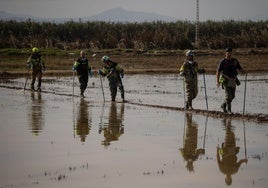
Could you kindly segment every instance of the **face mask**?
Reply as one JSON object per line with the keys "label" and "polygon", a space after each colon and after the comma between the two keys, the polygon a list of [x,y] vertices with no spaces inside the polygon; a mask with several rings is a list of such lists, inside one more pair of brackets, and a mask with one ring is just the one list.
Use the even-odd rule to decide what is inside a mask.
{"label": "face mask", "polygon": [[193,61],[187,61],[191,64],[193,64]]}

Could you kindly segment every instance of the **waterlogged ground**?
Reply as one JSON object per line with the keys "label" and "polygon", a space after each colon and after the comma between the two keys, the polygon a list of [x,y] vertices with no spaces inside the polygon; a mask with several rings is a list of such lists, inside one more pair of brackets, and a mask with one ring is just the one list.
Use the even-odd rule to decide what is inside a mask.
{"label": "waterlogged ground", "polygon": [[[44,77],[44,82],[42,86],[44,92],[40,93],[20,90],[24,86],[25,78],[10,80],[1,80],[0,95],[0,187],[93,187],[98,188],[109,187],[113,188],[152,187],[158,188],[167,187],[226,187],[228,183],[233,187],[267,187],[268,181],[268,124],[249,121],[244,122],[230,117],[225,118],[214,118],[162,108],[156,108],[126,103],[111,103],[110,100],[107,80],[103,80],[105,97],[106,102],[103,101],[99,78],[95,77],[89,81],[89,87],[86,93],[87,98],[72,97],[72,77],[50,78]],[[124,82],[126,93],[126,99],[137,104],[152,104],[164,106],[183,107],[183,91],[181,78],[176,75],[126,75]],[[267,114],[268,75],[248,75],[246,95],[246,112],[251,114],[260,113]],[[222,90],[215,87],[215,76],[206,75],[206,81],[209,110],[218,110],[224,95]],[[237,96],[233,104],[233,111],[239,113],[243,112],[244,83],[244,77],[240,76],[242,85],[237,88]],[[207,109],[204,97],[203,77],[199,76],[199,95],[193,104],[196,109]],[[75,78],[75,95],[79,95],[77,82]]]}

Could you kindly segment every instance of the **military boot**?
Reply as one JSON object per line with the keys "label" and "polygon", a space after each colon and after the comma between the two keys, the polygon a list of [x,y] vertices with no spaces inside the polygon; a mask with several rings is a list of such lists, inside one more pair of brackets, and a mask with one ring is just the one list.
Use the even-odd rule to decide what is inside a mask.
{"label": "military boot", "polygon": [[189,105],[187,101],[185,101],[185,110],[188,110],[189,109]]}
{"label": "military boot", "polygon": [[42,80],[40,79],[38,79],[37,91],[41,92],[41,86]]}
{"label": "military boot", "polygon": [[121,93],[121,97],[123,102],[125,102],[125,100],[124,93]]}
{"label": "military boot", "polygon": [[228,103],[227,106],[227,112],[228,114],[232,114],[231,109],[231,103]]}
{"label": "military boot", "polygon": [[222,108],[224,113],[226,113],[227,112],[226,107],[226,103],[224,103],[221,105],[221,109]]}
{"label": "military boot", "polygon": [[192,101],[189,101],[188,104],[190,110],[193,110],[192,103]]}

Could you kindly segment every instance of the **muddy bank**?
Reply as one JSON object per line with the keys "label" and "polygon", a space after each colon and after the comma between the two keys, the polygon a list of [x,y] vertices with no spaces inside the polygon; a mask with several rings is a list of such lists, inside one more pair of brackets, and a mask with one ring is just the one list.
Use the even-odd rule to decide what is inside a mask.
{"label": "muddy bank", "polygon": [[[121,64],[125,70],[125,74],[178,74],[180,65],[181,66],[185,59],[184,51],[182,50],[179,52],[176,51],[168,52],[155,51],[151,52],[145,52],[140,54],[132,53],[122,53],[124,52],[116,53],[98,53],[94,57],[90,56],[93,54],[88,54],[88,59],[92,66],[92,68],[95,72],[102,67],[101,57],[104,55],[108,55],[112,60]],[[246,49],[237,49],[232,56],[238,59],[242,67],[249,73],[268,73],[268,65],[267,61],[268,57],[268,49],[262,49],[254,50],[259,53],[247,53],[252,50]],[[79,57],[79,54],[75,54],[71,57],[66,51],[66,55],[58,56],[52,56],[44,55],[43,58],[46,64],[46,71],[43,76],[72,76],[72,72],[71,69],[75,59]],[[2,56],[0,63],[0,78],[16,78],[28,75],[27,74],[26,64],[27,56]],[[197,50],[195,58],[195,61],[198,62],[199,66],[205,68],[207,74],[215,74],[219,60],[224,57],[224,51],[220,50],[219,51],[209,50]]]}

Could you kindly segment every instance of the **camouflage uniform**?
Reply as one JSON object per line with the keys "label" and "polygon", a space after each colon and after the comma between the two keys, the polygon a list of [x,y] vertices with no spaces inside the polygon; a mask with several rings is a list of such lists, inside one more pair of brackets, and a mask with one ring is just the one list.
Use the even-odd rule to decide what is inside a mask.
{"label": "camouflage uniform", "polygon": [[111,95],[112,102],[113,100],[114,102],[117,94],[117,87],[118,87],[121,93],[121,97],[123,100],[123,102],[125,98],[124,95],[124,88],[121,77],[123,77],[124,73],[124,69],[117,63],[110,60],[108,60],[102,71],[100,69],[99,73],[103,76],[107,76],[109,83],[109,84]]}
{"label": "camouflage uniform", "polygon": [[31,77],[32,75],[31,89],[34,90],[34,86],[36,78],[38,78],[38,82],[37,89],[39,91],[41,91],[42,73],[44,70],[45,72],[45,64],[43,60],[41,58],[41,54],[38,52],[33,52],[29,58],[28,57],[27,63],[27,67],[31,68],[32,70],[32,72]]}
{"label": "camouflage uniform", "polygon": [[187,99],[186,104],[186,109],[191,108],[192,108],[192,100],[195,99],[198,93],[198,84],[197,73],[203,73],[204,71],[204,69],[200,69],[198,68],[198,64],[194,61],[185,61],[181,67],[180,70],[182,76],[184,76],[185,88],[186,95]]}

